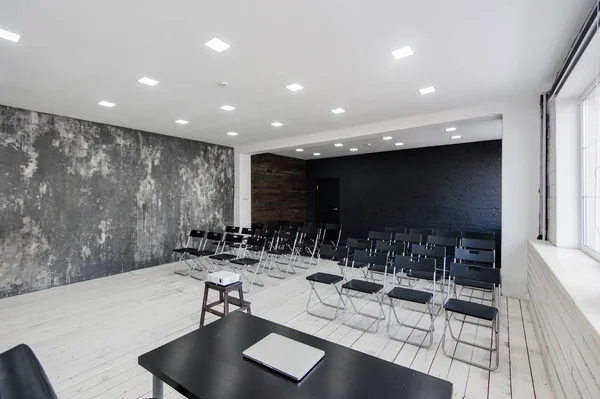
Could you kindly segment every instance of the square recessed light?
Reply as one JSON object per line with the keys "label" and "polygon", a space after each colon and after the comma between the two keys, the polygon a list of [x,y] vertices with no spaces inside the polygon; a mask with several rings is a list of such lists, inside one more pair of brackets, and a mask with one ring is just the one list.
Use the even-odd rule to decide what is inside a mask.
{"label": "square recessed light", "polygon": [[4,30],[0,29],[0,38],[2,38],[16,43],[17,42],[19,41],[21,36],[18,34]]}
{"label": "square recessed light", "polygon": [[217,38],[214,38],[209,41],[205,43],[206,46],[218,52],[221,52],[231,47],[230,45],[221,40]]}
{"label": "square recessed light", "polygon": [[298,148],[294,151],[298,152],[302,152],[305,150],[301,148]]}
{"label": "square recessed light", "polygon": [[402,142],[399,142],[395,143],[395,146],[402,146],[405,144]]}
{"label": "square recessed light", "polygon": [[101,101],[97,104],[104,107],[108,107],[111,108],[115,106],[117,104],[106,101]]}
{"label": "square recessed light", "polygon": [[158,84],[159,82],[153,79],[147,77],[143,77],[138,80],[139,83],[145,84],[150,86],[154,86]]}
{"label": "square recessed light", "polygon": [[232,111],[236,109],[235,107],[228,105],[224,105],[219,108],[226,111]]}
{"label": "square recessed light", "polygon": [[423,88],[418,91],[423,95],[428,94],[430,94],[436,92],[436,91],[435,87],[431,86],[429,87]]}
{"label": "square recessed light", "polygon": [[385,141],[390,140],[394,137],[388,136],[386,136],[382,138],[384,139],[382,140],[387,140]]}
{"label": "square recessed light", "polygon": [[349,151],[354,152],[358,151],[358,149],[356,148],[350,148]]}
{"label": "square recessed light", "polygon": [[399,59],[407,57],[413,55],[414,53],[410,46],[407,46],[400,48],[391,52],[391,53],[395,59]]}
{"label": "square recessed light", "polygon": [[293,83],[286,86],[287,89],[294,92],[297,91],[302,90],[304,87],[297,83]]}
{"label": "square recessed light", "polygon": [[315,156],[319,156],[322,154],[320,153],[316,152],[312,154]]}
{"label": "square recessed light", "polygon": [[333,145],[336,147],[343,147],[344,144],[340,143],[337,143]]}
{"label": "square recessed light", "polygon": [[272,125],[270,126],[279,127],[283,126],[284,125],[280,122],[274,122],[270,124]]}
{"label": "square recessed light", "polygon": [[459,139],[462,137],[459,135],[454,135],[456,136],[451,136],[452,139]]}
{"label": "square recessed light", "polygon": [[452,132],[457,130],[456,127],[449,127],[445,129],[447,133],[448,132]]}
{"label": "square recessed light", "polygon": [[340,114],[345,112],[345,110],[341,108],[335,108],[337,109],[332,109],[331,112],[335,114]]}
{"label": "square recessed light", "polygon": [[185,125],[189,123],[189,121],[180,119],[179,119],[175,121],[175,123],[183,125]]}
{"label": "square recessed light", "polygon": [[228,132],[227,135],[232,136],[236,136],[239,134],[236,132]]}

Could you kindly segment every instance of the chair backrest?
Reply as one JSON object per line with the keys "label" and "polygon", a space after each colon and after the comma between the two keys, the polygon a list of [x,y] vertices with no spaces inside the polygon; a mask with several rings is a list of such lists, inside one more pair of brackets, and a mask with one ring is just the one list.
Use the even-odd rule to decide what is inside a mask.
{"label": "chair backrest", "polygon": [[274,220],[268,220],[266,224],[266,229],[269,230],[275,230],[279,228],[278,221]]}
{"label": "chair backrest", "polygon": [[277,223],[277,227],[288,226],[290,226],[291,222],[292,221],[286,220],[278,220]]}
{"label": "chair backrest", "polygon": [[241,244],[245,238],[245,236],[241,234],[237,234],[227,233],[224,238],[224,242],[227,244]]}
{"label": "chair backrest", "polygon": [[195,238],[204,238],[206,231],[200,230],[191,230],[189,236]]}
{"label": "chair backrest", "polygon": [[262,223],[252,223],[251,226],[252,231],[255,232],[257,231],[255,230],[260,230],[264,229],[264,224]]}
{"label": "chair backrest", "polygon": [[407,228],[405,227],[395,227],[391,226],[393,227],[385,227],[385,232],[394,233],[405,233],[407,232]]}
{"label": "chair backrest", "polygon": [[32,350],[26,344],[21,344],[0,354],[0,394],[3,399],[17,398],[40,399],[57,399],[56,394],[42,366]]}
{"label": "chair backrest", "polygon": [[485,267],[485,266],[451,262],[450,267],[450,278],[456,277],[470,280],[477,281],[499,285],[501,282],[501,269]]}
{"label": "chair backrest", "polygon": [[306,240],[317,240],[319,236],[320,232],[319,229],[310,227],[303,227],[299,229],[299,233],[301,234],[301,238],[303,241]]}
{"label": "chair backrest", "polygon": [[408,233],[411,234],[418,234],[424,236],[433,235],[434,233],[434,229],[428,228],[409,228]]}
{"label": "chair backrest", "polygon": [[490,266],[493,266],[495,263],[495,251],[476,250],[472,249],[456,248],[455,251],[455,257],[456,263],[464,263],[464,261]]}
{"label": "chair backrest", "polygon": [[370,248],[370,244],[369,240],[366,239],[348,238],[346,242],[346,246],[351,249],[354,250],[365,250]]}
{"label": "chair backrest", "polygon": [[458,238],[462,237],[462,232],[457,230],[453,230],[445,228],[436,228],[435,231],[435,236],[448,237],[458,237]]}
{"label": "chair backrest", "polygon": [[469,238],[462,238],[460,242],[461,248],[474,249],[490,250],[491,251],[496,249],[496,241],[494,240],[475,239]]}
{"label": "chair backrest", "polygon": [[435,235],[437,236],[428,236],[427,239],[427,244],[432,245],[449,247],[454,248],[459,246],[459,239],[456,237],[443,236],[439,236]]}
{"label": "chair backrest", "polygon": [[253,237],[248,237],[246,243],[246,248],[249,250],[260,252],[265,249],[266,244],[267,240],[263,237],[251,236]]}
{"label": "chair backrest", "polygon": [[206,235],[206,239],[212,241],[221,241],[223,237],[223,235],[222,233],[212,232],[208,232]]}
{"label": "chair backrest", "polygon": [[441,259],[445,259],[446,255],[446,247],[442,246],[429,246],[417,244],[412,246],[411,254],[414,256],[416,255],[420,256],[431,257]]}
{"label": "chair backrest", "polygon": [[241,229],[241,234],[246,235],[254,235],[255,232],[256,231],[251,228],[247,228],[245,227]]}
{"label": "chair backrest", "polygon": [[462,237],[465,238],[479,239],[490,240],[495,240],[495,233],[493,232],[473,232],[465,231],[467,232],[463,232]]}
{"label": "chair backrest", "polygon": [[394,259],[394,265],[396,269],[409,270],[427,272],[435,273],[436,269],[436,259],[432,258],[416,258],[408,256],[400,255],[396,255]]}
{"label": "chair backrest", "polygon": [[254,235],[267,238],[273,238],[275,234],[275,231],[271,230],[263,229],[257,229]]}
{"label": "chair backrest", "polygon": [[391,241],[392,237],[392,233],[391,232],[387,232],[369,231],[368,235],[368,239],[374,241]]}
{"label": "chair backrest", "polygon": [[306,224],[305,222],[305,227],[310,228],[316,229],[318,230],[322,230],[323,226],[323,224],[322,223],[312,222],[307,222]]}
{"label": "chair backrest", "polygon": [[337,247],[333,245],[321,244],[319,252],[319,257],[327,259],[342,259],[347,258],[349,249],[348,247]]}
{"label": "chair backrest", "polygon": [[338,224],[326,224],[323,230],[322,237],[323,240],[327,240],[332,242],[336,244],[340,244],[339,243],[341,236],[342,229],[342,225]]}
{"label": "chair backrest", "polygon": [[382,252],[392,253],[394,254],[399,253],[399,254],[404,252],[405,246],[403,242],[393,242],[381,241],[377,241],[375,247],[375,251]]}
{"label": "chair backrest", "polygon": [[227,233],[233,233],[235,234],[239,233],[240,229],[240,227],[238,226],[226,226],[225,231]]}
{"label": "chair backrest", "polygon": [[394,240],[397,241],[409,243],[413,243],[420,244],[422,240],[422,236],[419,234],[396,233],[395,233],[394,236]]}
{"label": "chair backrest", "polygon": [[294,221],[290,222],[290,224],[291,227],[300,228],[304,227],[304,222]]}
{"label": "chair backrest", "polygon": [[370,252],[366,250],[362,250],[360,251],[355,251],[354,253],[353,262],[375,265],[379,265],[384,266],[387,264],[387,253],[376,253]]}

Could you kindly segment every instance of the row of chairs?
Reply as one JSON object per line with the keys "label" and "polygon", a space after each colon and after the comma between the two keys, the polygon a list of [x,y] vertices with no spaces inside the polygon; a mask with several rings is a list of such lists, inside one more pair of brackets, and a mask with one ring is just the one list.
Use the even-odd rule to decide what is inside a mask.
{"label": "row of chairs", "polygon": [[[447,259],[444,247],[419,244],[413,245],[411,253],[407,253],[404,245],[398,246],[396,251],[385,252],[381,244],[377,243],[374,250],[367,248],[353,251],[349,246],[341,247],[322,245],[319,252],[318,263],[323,259],[337,261],[342,269],[341,275],[318,272],[307,277],[311,285],[311,289],[307,303],[307,312],[320,317],[325,317],[310,310],[312,294],[316,294],[321,304],[336,309],[333,319],[337,317],[342,305],[342,323],[354,328],[359,328],[369,332],[378,332],[380,319],[385,319],[383,303],[386,275],[392,275],[392,283],[387,295],[389,302],[389,309],[387,330],[390,338],[418,346],[429,347],[433,343],[434,321],[434,299],[436,295],[436,282],[442,282],[447,278],[444,274],[446,270],[445,264]],[[500,319],[498,305],[501,287],[501,271],[495,267],[493,251],[475,250],[463,247],[454,247],[454,258],[449,262],[448,275],[448,290],[442,302],[445,320],[442,341],[442,348],[447,355],[461,361],[490,370],[496,370],[499,364],[498,348],[499,336],[498,324]],[[476,323],[492,329],[492,342],[489,348],[479,345],[474,346],[496,354],[494,364],[490,366],[455,357],[446,351],[446,330],[450,331],[451,337],[461,343],[474,345],[459,339],[451,329],[450,318],[456,314],[464,315],[462,319],[455,318],[460,322],[469,322],[467,316],[484,320],[492,324]],[[404,324],[398,317],[395,307],[395,301],[407,302],[424,306],[431,322],[427,328]],[[391,333],[392,313],[398,325],[423,331],[429,336],[429,343],[425,344],[401,339]],[[460,299],[461,293],[457,293],[457,286],[481,289],[491,293],[490,306],[470,301],[471,295],[465,300]],[[353,301],[351,293],[369,297],[377,303],[378,315],[360,312]],[[350,324],[346,318],[346,311],[350,306],[356,314],[376,320],[374,330]],[[337,306],[323,301],[315,288],[315,283],[325,284],[333,286],[338,296]],[[403,286],[401,278],[394,278],[402,275],[412,281],[433,282],[433,290],[416,290],[415,285]],[[373,273],[383,274],[384,281],[376,281],[373,277]],[[343,269],[351,267],[350,275]],[[364,271],[355,277],[354,272]],[[443,267],[439,268],[439,262],[444,263]],[[399,243],[388,242],[388,246]],[[338,288],[340,282],[344,283]]]}

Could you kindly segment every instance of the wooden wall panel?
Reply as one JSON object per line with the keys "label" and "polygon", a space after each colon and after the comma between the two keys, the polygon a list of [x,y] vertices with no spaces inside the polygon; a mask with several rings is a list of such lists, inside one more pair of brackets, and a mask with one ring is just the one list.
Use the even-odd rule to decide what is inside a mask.
{"label": "wooden wall panel", "polygon": [[269,220],[280,220],[305,221],[306,215],[306,161],[298,159],[271,154],[260,154],[251,156],[251,180],[252,222],[265,222]]}

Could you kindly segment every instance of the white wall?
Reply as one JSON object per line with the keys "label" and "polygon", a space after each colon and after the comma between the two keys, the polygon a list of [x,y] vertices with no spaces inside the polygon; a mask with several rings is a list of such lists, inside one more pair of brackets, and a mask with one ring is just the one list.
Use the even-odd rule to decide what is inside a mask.
{"label": "white wall", "polygon": [[[242,159],[243,155],[271,151],[371,134],[493,115],[503,115],[502,212],[502,241],[503,289],[504,294],[519,298],[527,298],[527,240],[536,238],[538,234],[539,200],[540,119],[539,98],[533,95],[531,98],[508,101],[421,115],[360,126],[250,144],[236,148],[236,163],[246,164],[249,171],[249,157]],[[236,216],[236,222],[244,220],[249,224],[250,210],[249,195],[250,181],[250,174],[236,166]]]}
{"label": "white wall", "polygon": [[235,163],[235,188],[234,211],[234,224],[237,226],[250,227],[251,223],[251,157],[247,154],[241,153],[236,149],[234,153]]}

